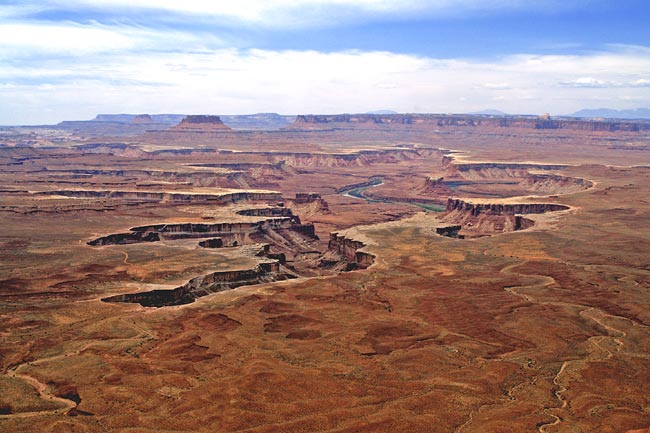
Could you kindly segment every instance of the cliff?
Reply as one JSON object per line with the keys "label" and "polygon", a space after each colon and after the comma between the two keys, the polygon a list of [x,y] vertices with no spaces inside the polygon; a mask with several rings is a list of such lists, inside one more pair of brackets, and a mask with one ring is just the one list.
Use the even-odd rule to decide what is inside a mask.
{"label": "cliff", "polygon": [[461,237],[470,236],[479,236],[497,233],[522,230],[532,227],[535,223],[532,219],[524,217],[525,214],[538,214],[569,209],[569,207],[557,204],[541,203],[530,203],[510,204],[470,203],[460,200],[450,198],[447,203],[445,221],[460,225],[462,229]]}
{"label": "cliff", "polygon": [[224,124],[219,116],[209,115],[188,115],[177,125],[170,129],[176,131],[201,132],[228,131],[232,129]]}
{"label": "cliff", "polygon": [[435,177],[427,176],[423,181],[421,185],[416,188],[417,193],[425,195],[444,196],[450,196],[453,192],[451,188],[444,183],[444,177]]}
{"label": "cliff", "polygon": [[160,237],[159,233],[153,232],[133,232],[129,233],[125,233],[113,234],[90,241],[87,244],[91,246],[116,245],[129,244],[147,242],[155,242],[160,241]]}
{"label": "cliff", "polygon": [[344,235],[340,235],[335,232],[330,234],[330,239],[328,245],[328,250],[335,252],[345,259],[349,263],[348,270],[357,269],[365,269],[374,263],[375,257],[374,255],[360,250],[366,245],[362,242],[348,238]]}
{"label": "cliff", "polygon": [[317,239],[313,224],[301,224],[297,216],[270,218],[254,222],[222,223],[190,223],[156,224],[130,228],[131,233],[112,234],[89,241],[87,244],[93,246],[99,246],[132,243],[157,241],[161,239],[173,240],[177,239],[210,238],[218,236],[221,240],[221,245],[240,245],[247,243],[247,239],[254,234],[268,234],[273,231],[289,230],[311,239]]}
{"label": "cliff", "polygon": [[218,194],[210,194],[190,192],[169,192],[147,191],[122,191],[100,190],[58,190],[52,191],[37,192],[36,195],[59,195],[67,197],[92,198],[107,198],[129,200],[168,202],[210,202],[220,204],[225,204],[248,200],[253,201],[279,201],[283,198],[280,193],[273,192],[251,191],[246,191],[230,192]]}
{"label": "cliff", "polygon": [[141,124],[154,123],[154,121],[152,117],[148,114],[139,114],[141,115],[136,115],[131,121],[131,123],[137,124]]}
{"label": "cliff", "polygon": [[504,204],[470,203],[457,199],[449,198],[446,207],[446,212],[459,211],[470,214],[473,216],[477,216],[481,214],[499,215],[506,214],[538,214],[551,211],[567,210],[570,207],[564,205],[543,203]]}
{"label": "cliff", "polygon": [[543,129],[556,129],[598,132],[629,131],[633,132],[650,130],[650,121],[600,120],[596,121],[570,118],[553,119],[542,116],[492,116],[461,114],[457,115],[435,114],[388,114],[384,115],[372,114],[342,114],[338,115],[299,115],[290,127],[297,129],[324,128],[374,127],[385,125],[403,125],[414,126],[421,125],[438,128],[447,127],[469,127]]}
{"label": "cliff", "polygon": [[235,212],[240,215],[249,216],[277,217],[292,217],[294,220],[294,222],[300,224],[300,219],[298,215],[294,215],[290,208],[280,207],[269,207],[265,208],[259,208],[245,209]]}
{"label": "cliff", "polygon": [[192,279],[186,284],[170,290],[156,290],[145,292],[119,295],[103,298],[103,302],[115,302],[138,303],[143,306],[150,307],[158,307],[187,304],[193,302],[197,298],[213,293],[229,290],[242,286],[285,280],[292,277],[287,274],[280,273],[280,265],[278,261],[264,262],[251,269],[215,272]]}

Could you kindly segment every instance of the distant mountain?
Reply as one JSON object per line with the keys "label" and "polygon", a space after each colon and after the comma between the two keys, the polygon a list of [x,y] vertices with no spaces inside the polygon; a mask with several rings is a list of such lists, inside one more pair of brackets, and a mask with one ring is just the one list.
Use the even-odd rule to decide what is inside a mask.
{"label": "distant mountain", "polygon": [[[258,113],[247,115],[220,115],[222,121],[228,126],[234,129],[251,130],[276,130],[289,125],[295,120],[296,116],[290,116],[280,115],[276,113]],[[172,125],[177,125],[187,116],[184,114],[154,114],[150,115],[120,114],[99,114],[92,120],[85,123],[120,124],[144,123],[145,116],[147,116],[148,123]],[[84,121],[77,121],[74,125],[84,123]],[[69,122],[61,122],[66,126]]]}
{"label": "distant mountain", "polygon": [[484,110],[470,113],[468,114],[479,115],[483,115],[502,116],[506,115],[508,114],[504,112],[499,110],[493,109],[488,109]]}
{"label": "distant mountain", "polygon": [[650,109],[646,108],[642,108],[625,110],[620,110],[604,108],[597,109],[584,109],[571,114],[572,117],[591,118],[605,118],[628,119],[650,119]]}
{"label": "distant mountain", "polygon": [[398,114],[398,112],[390,110],[375,110],[373,111],[369,111],[364,114],[381,115],[387,115]]}
{"label": "distant mountain", "polygon": [[[99,114],[91,121],[100,122],[129,123],[132,123],[135,118],[144,115],[126,114]],[[150,115],[151,121],[154,123],[177,124],[186,116],[183,114],[156,114]]]}

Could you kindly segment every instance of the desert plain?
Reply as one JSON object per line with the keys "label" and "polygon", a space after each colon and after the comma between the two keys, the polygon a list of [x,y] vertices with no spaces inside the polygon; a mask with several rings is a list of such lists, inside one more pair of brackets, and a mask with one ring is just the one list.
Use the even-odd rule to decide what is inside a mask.
{"label": "desert plain", "polygon": [[0,431],[13,432],[543,432],[640,433],[650,431],[650,144],[650,123],[476,116],[390,115],[301,116],[274,128],[231,129],[216,116],[189,116],[177,125],[155,125],[147,115],[122,123],[83,122],[46,128],[2,128],[0,140]]}

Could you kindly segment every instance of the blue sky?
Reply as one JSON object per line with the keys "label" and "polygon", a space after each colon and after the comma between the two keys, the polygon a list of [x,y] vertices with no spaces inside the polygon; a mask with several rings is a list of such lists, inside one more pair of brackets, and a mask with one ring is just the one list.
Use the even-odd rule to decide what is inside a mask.
{"label": "blue sky", "polygon": [[91,118],[97,113],[206,113],[223,114],[277,112],[288,114],[358,112],[381,109],[405,112],[469,112],[492,108],[512,113],[536,113],[567,114],[582,108],[633,108],[650,106],[650,2],[639,0],[538,0],[249,0],[227,1],[193,0],[7,0],[0,2],[0,124],[34,124]]}

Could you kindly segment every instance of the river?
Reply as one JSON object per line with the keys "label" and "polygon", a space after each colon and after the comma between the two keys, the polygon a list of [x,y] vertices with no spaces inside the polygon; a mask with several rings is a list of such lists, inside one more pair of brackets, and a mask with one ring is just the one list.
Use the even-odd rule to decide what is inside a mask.
{"label": "river", "polygon": [[382,185],[384,181],[380,178],[376,177],[371,179],[362,185],[351,186],[350,188],[345,188],[339,191],[339,193],[345,196],[365,200],[369,203],[388,203],[404,205],[416,206],[424,209],[428,211],[439,212],[445,211],[445,206],[440,204],[432,203],[415,203],[385,199],[379,199],[368,197],[364,193],[367,189],[376,187]]}

